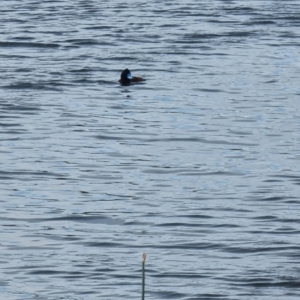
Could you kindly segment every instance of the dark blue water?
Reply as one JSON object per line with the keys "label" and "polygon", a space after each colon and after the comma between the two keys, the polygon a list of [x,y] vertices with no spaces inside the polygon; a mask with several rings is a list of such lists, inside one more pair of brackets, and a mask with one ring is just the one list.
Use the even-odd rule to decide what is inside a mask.
{"label": "dark blue water", "polygon": [[[41,299],[139,299],[141,288],[141,254],[147,252],[146,299],[212,300],[299,299],[300,218],[299,214],[300,152],[299,71],[300,5],[299,1],[73,1],[5,1],[1,4],[0,43],[0,184],[0,296],[4,300]],[[133,75],[146,77],[146,83],[124,87],[118,84],[120,73],[127,66]]]}

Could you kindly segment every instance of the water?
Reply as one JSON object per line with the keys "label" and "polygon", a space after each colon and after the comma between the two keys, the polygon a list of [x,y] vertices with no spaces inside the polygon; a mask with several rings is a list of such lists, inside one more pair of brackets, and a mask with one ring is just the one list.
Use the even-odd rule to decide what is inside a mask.
{"label": "water", "polygon": [[[299,20],[300,3],[296,1],[97,1],[6,1],[2,3],[0,53],[1,62],[0,167],[1,187],[0,224],[1,266],[0,289],[1,299],[139,299],[141,288],[141,254],[147,252],[146,299],[288,299],[299,299],[299,203],[299,136],[300,126],[299,95]],[[117,81],[122,70],[127,66],[133,75],[146,77],[146,83],[125,87],[119,86]]]}

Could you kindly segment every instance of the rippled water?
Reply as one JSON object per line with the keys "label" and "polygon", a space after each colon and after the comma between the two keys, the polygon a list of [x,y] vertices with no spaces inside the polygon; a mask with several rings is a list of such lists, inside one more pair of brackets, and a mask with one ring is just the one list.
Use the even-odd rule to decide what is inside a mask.
{"label": "rippled water", "polygon": [[[299,216],[300,152],[299,70],[300,3],[296,1],[88,1],[5,1],[1,4],[0,77],[0,127],[1,189],[0,224],[1,266],[0,289],[1,299],[140,299],[141,253],[147,251],[146,299],[299,299],[300,220]],[[129,67],[133,74],[147,78],[144,84],[122,87],[117,83],[122,69]]]}

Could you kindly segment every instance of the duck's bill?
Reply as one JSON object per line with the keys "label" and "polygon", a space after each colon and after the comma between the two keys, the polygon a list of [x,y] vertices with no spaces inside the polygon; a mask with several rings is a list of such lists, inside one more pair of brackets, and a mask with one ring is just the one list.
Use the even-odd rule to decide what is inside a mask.
{"label": "duck's bill", "polygon": [[129,73],[128,72],[127,77],[128,79],[132,79],[132,75]]}

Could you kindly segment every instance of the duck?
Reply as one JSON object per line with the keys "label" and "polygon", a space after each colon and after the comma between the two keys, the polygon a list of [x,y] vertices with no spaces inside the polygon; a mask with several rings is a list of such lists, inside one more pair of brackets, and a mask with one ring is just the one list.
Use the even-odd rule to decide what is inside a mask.
{"label": "duck", "polygon": [[135,83],[145,81],[145,79],[141,77],[133,76],[132,76],[130,71],[127,67],[126,69],[122,71],[119,81],[120,84],[123,85],[130,85],[131,83]]}

